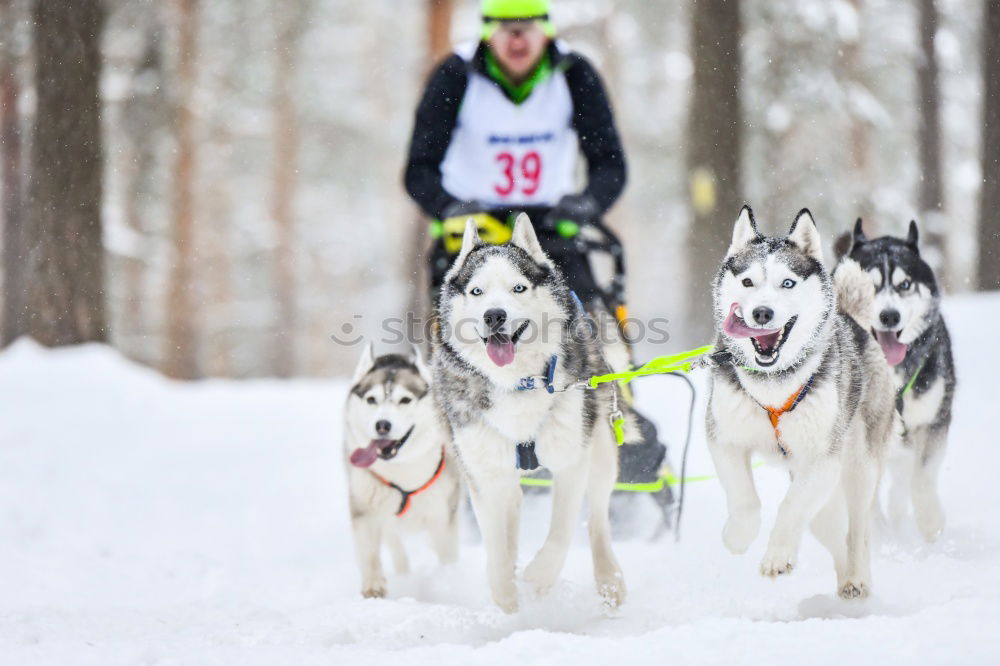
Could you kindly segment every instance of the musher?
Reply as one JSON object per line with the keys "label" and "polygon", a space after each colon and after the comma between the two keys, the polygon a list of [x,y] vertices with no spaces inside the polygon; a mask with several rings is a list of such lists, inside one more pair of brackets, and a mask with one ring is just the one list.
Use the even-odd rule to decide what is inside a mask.
{"label": "musher", "polygon": [[[432,72],[417,109],[404,180],[408,193],[432,221],[431,288],[434,295],[460,246],[467,218],[474,217],[483,241],[500,244],[510,239],[512,215],[520,210],[529,213],[544,250],[557,263],[588,310],[602,309],[622,323],[625,318],[623,257],[619,241],[600,219],[619,197],[626,182],[626,161],[608,97],[598,72],[588,60],[557,39],[549,14],[550,0],[481,0],[482,30],[480,42],[459,47]],[[627,447],[631,455],[622,454],[620,480],[657,478],[665,458],[665,447],[657,441],[653,424],[641,418],[646,444]],[[603,250],[615,262],[616,274],[608,279],[594,276],[590,249]],[[585,186],[578,188],[578,157],[581,152],[586,163]],[[657,502],[665,508],[671,500],[668,486]]]}

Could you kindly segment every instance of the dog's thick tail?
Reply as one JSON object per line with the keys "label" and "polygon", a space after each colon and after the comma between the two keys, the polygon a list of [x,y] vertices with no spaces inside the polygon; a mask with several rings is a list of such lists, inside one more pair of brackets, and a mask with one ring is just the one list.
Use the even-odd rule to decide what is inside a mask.
{"label": "dog's thick tail", "polygon": [[851,317],[865,330],[870,330],[873,326],[873,304],[875,295],[871,279],[866,274],[857,262],[848,258],[844,258],[836,266],[833,277],[838,307],[841,312]]}

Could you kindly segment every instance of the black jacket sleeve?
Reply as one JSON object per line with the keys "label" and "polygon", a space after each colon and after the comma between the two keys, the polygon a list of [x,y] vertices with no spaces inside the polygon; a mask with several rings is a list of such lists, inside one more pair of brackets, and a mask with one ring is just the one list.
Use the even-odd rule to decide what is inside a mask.
{"label": "black jacket sleeve", "polygon": [[623,148],[615,125],[610,103],[599,75],[591,63],[577,53],[567,54],[568,66],[565,73],[573,104],[573,126],[578,135],[580,145],[588,164],[588,184],[583,193],[590,194],[598,203],[603,213],[620,197],[626,181],[626,166]]}
{"label": "black jacket sleeve", "polygon": [[457,118],[459,107],[467,86],[468,76],[465,62],[455,53],[443,61],[431,75],[415,115],[415,120],[404,177],[405,186],[408,193],[427,215],[440,219],[443,209],[456,200],[443,188],[440,166],[445,156]]}

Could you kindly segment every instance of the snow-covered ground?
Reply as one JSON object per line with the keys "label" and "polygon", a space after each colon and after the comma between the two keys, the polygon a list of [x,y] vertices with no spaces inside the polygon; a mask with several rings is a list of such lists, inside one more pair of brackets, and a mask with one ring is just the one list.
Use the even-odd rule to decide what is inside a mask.
{"label": "snow-covered ground", "polygon": [[[774,468],[756,470],[765,504],[765,527],[747,556],[732,556],[722,547],[723,493],[715,480],[690,485],[682,541],[648,539],[654,517],[646,497],[635,505],[638,522],[649,521],[650,530],[616,544],[631,594],[621,610],[605,612],[592,588],[589,555],[581,531],[560,582],[547,598],[525,600],[520,614],[505,616],[488,601],[482,548],[467,528],[458,565],[441,569],[422,540],[411,544],[414,573],[389,577],[389,599],[361,600],[348,523],[339,429],[345,383],[292,381],[174,383],[99,346],[47,351],[23,340],[0,356],[0,664],[467,664],[714,663],[739,664],[1000,663],[1000,450],[997,440],[995,329],[1000,322],[1000,294],[952,299],[946,309],[955,342],[960,383],[950,447],[941,477],[948,524],[939,543],[924,545],[912,525],[876,546],[874,599],[849,604],[835,598],[832,566],[826,553],[808,536],[793,576],[776,581],[760,578],[756,569],[786,478]],[[677,380],[655,378],[640,385],[641,406],[662,423],[678,457],[685,393]],[[523,564],[540,542],[545,525],[546,499],[527,502],[521,558]],[[712,473],[697,417],[689,474]]]}

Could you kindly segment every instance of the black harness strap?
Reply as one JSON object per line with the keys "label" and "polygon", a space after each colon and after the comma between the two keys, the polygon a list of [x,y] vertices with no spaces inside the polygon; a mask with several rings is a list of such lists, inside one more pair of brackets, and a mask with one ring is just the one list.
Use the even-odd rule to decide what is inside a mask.
{"label": "black harness strap", "polygon": [[539,462],[535,450],[535,441],[529,441],[527,442],[521,442],[516,445],[515,454],[515,464],[518,469],[530,471],[539,468]]}

